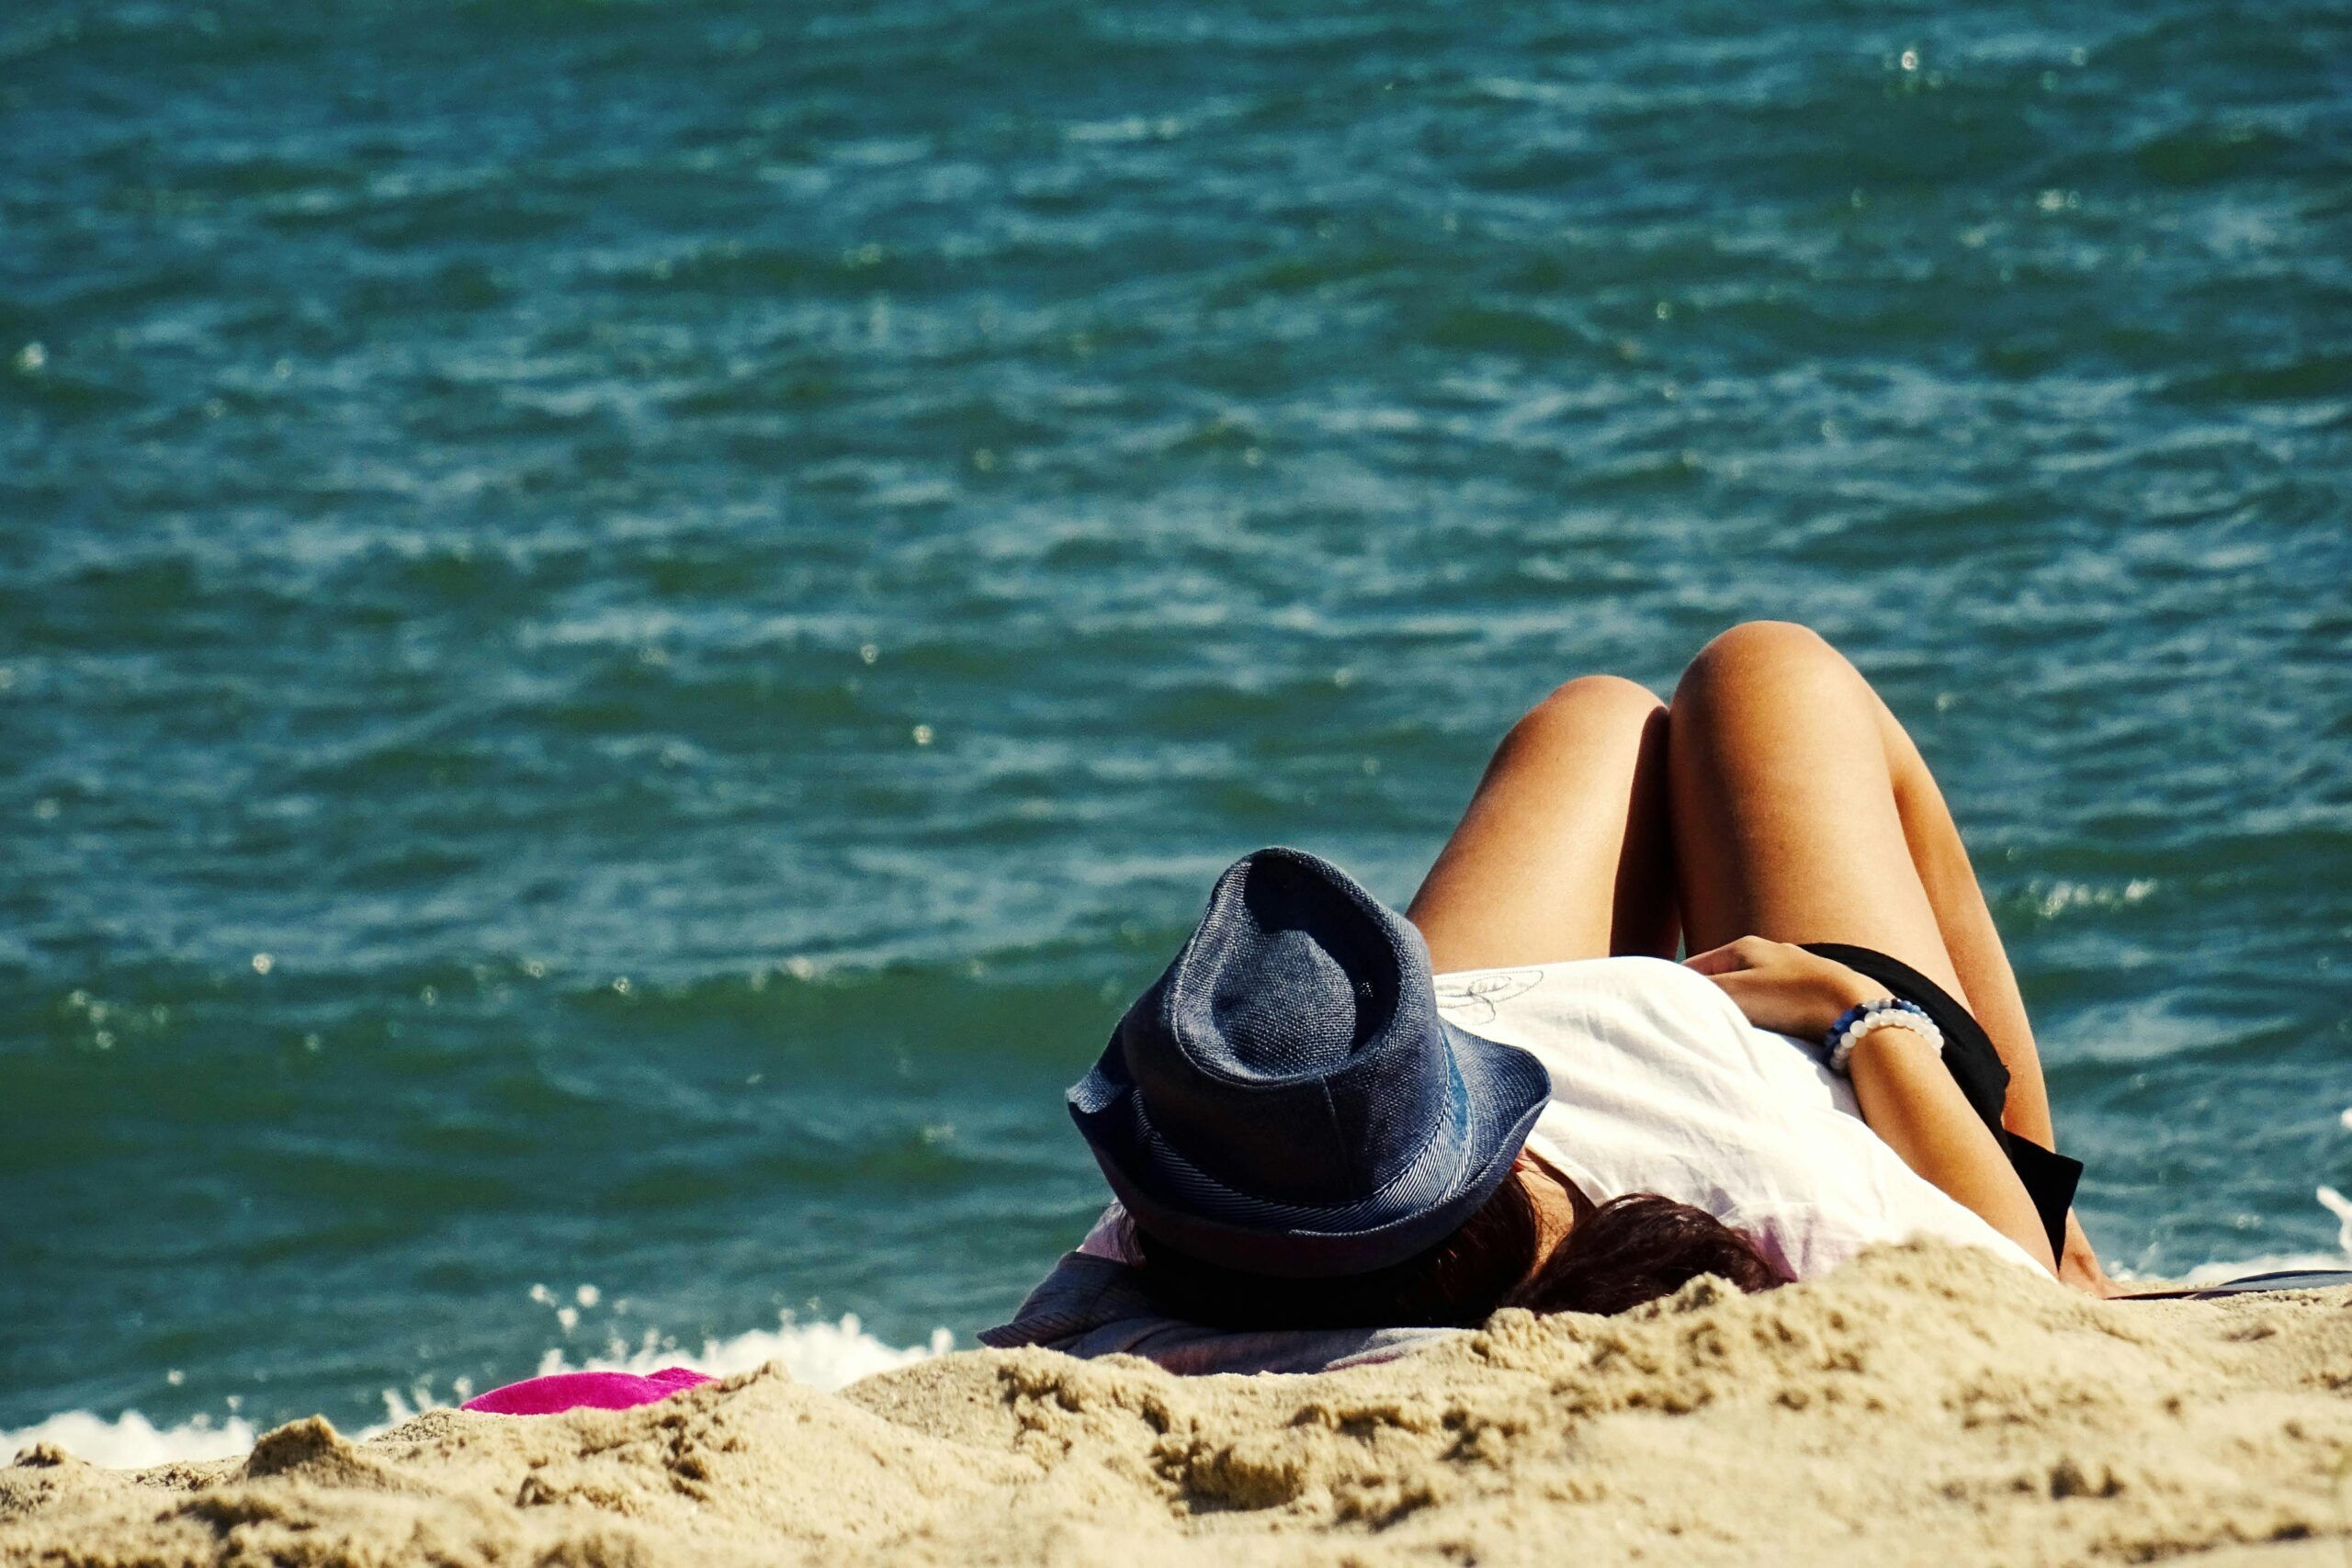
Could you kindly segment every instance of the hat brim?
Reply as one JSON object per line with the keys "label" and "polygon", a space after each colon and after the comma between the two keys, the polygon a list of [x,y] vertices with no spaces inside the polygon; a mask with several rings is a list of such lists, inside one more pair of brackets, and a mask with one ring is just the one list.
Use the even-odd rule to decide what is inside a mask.
{"label": "hat brim", "polygon": [[[1411,1258],[1455,1230],[1499,1188],[1551,1095],[1550,1073],[1528,1051],[1482,1038],[1440,1019],[1452,1061],[1450,1115],[1417,1157],[1375,1193],[1339,1208],[1267,1202],[1225,1187],[1193,1168],[1149,1125],[1116,1043],[1068,1096],[1070,1112],[1120,1202],[1151,1237],[1216,1266],[1283,1278],[1323,1278],[1371,1272]],[[1182,1193],[1148,1187],[1131,1173],[1144,1169],[1175,1173]],[[1203,1197],[1212,1198],[1222,1217],[1203,1214]]]}

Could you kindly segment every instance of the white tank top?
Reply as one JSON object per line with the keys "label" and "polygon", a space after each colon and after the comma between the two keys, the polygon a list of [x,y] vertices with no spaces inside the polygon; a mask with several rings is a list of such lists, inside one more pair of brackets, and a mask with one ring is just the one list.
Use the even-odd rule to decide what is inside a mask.
{"label": "white tank top", "polygon": [[1459,1029],[1533,1052],[1552,1073],[1553,1093],[1530,1145],[1597,1202],[1631,1192],[1654,1192],[1695,1206],[1751,1235],[1767,1256],[1800,1280],[1826,1272],[1871,1245],[1924,1236],[1984,1248],[2042,1273],[2023,1249],[1910,1169],[1861,1120],[1850,1089],[1792,1038],[1753,1028],[1725,994],[1704,976],[1662,959],[1626,957],[1451,973],[1435,978],[1441,1011]]}

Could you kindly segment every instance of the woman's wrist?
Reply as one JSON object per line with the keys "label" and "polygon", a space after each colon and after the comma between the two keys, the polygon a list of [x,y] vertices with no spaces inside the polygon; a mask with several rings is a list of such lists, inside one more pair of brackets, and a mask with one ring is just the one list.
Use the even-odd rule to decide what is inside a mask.
{"label": "woman's wrist", "polygon": [[1888,999],[1891,994],[1885,987],[1855,970],[1839,964],[1840,974],[1832,976],[1818,1021],[1808,1032],[1811,1038],[1820,1039],[1854,1009],[1877,1001]]}

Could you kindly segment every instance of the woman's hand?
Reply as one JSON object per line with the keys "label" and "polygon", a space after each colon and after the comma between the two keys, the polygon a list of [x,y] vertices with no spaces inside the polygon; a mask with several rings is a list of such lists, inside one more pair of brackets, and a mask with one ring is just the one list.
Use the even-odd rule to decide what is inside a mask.
{"label": "woman's hand", "polygon": [[1888,990],[1853,969],[1793,944],[1749,936],[1684,960],[1686,966],[1714,980],[1756,1027],[1814,1041],[1821,1040],[1842,1014],[1860,1003],[1887,998]]}

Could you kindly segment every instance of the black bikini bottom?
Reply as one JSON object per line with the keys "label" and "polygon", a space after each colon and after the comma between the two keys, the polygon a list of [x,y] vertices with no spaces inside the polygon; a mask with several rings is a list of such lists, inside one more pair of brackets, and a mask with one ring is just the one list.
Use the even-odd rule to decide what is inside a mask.
{"label": "black bikini bottom", "polygon": [[1837,942],[1801,943],[1811,952],[1853,968],[1927,1011],[1944,1036],[1943,1060],[1972,1107],[1995,1135],[2017,1172],[2047,1231],[2053,1259],[2063,1255],[2066,1218],[2085,1167],[2079,1161],[2064,1156],[2004,1128],[2001,1119],[2010,1076],[1985,1032],[1965,1008],[1935,982],[1898,960],[1871,949]]}

